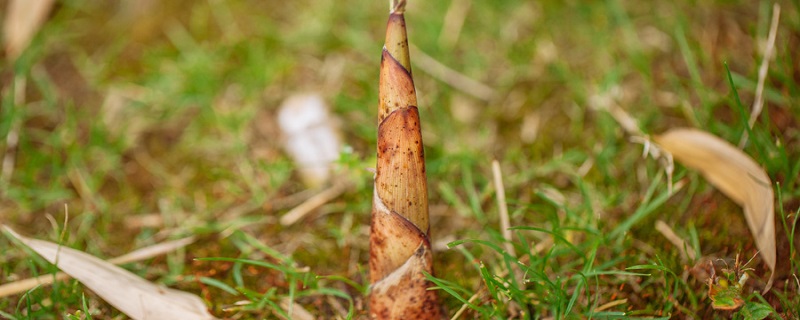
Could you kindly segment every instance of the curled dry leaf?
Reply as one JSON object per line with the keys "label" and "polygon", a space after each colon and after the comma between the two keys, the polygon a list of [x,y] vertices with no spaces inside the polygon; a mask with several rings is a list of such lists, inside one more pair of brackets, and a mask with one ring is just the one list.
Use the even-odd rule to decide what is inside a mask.
{"label": "curled dry leaf", "polygon": [[403,4],[403,0],[394,2],[387,26],[385,45],[382,54],[380,74],[379,101],[378,153],[371,220],[369,261],[371,290],[369,301],[370,317],[377,319],[442,319],[441,312],[436,292],[427,289],[433,285],[425,278],[425,273],[432,274],[432,254],[429,231],[427,187],[423,149],[417,100],[411,72]]}
{"label": "curled dry leaf", "polygon": [[156,285],[122,268],[83,252],[59,245],[51,242],[23,237],[4,225],[7,233],[35,251],[48,261],[57,265],[57,267],[79,281],[117,309],[134,319],[215,319],[208,311],[202,300],[193,294]]}
{"label": "curled dry leaf", "polygon": [[770,179],[766,173],[753,159],[730,143],[704,131],[694,129],[681,128],[671,130],[653,139],[665,151],[671,153],[674,159],[688,167],[698,170],[707,180],[735,202],[743,207],[745,217],[763,259],[774,273],[776,262],[776,250],[774,216],[774,195]]}
{"label": "curled dry leaf", "polygon": [[[118,265],[143,260],[171,252],[190,244],[194,241],[194,237],[188,237],[186,238],[169,241],[138,249],[121,256],[106,260],[110,263]],[[37,286],[43,286],[51,284],[56,281],[68,280],[69,276],[65,273],[59,272],[54,275],[50,274],[42,275],[37,277],[25,279],[0,285],[0,298],[11,295],[22,293]]]}
{"label": "curled dry leaf", "polygon": [[54,0],[11,0],[8,6],[3,28],[4,32],[5,47],[7,58],[12,61],[16,59],[19,55],[28,45],[35,34],[44,22],[47,15],[53,5]]}

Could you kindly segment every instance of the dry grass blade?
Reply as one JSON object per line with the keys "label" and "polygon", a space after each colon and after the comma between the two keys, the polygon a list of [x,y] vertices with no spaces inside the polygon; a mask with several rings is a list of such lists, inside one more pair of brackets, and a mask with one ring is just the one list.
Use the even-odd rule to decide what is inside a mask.
{"label": "dry grass blade", "polygon": [[472,0],[464,0],[460,1],[452,1],[444,17],[443,27],[438,40],[439,47],[451,48],[456,44],[467,16],[472,4]]}
{"label": "dry grass blade", "polygon": [[280,305],[282,309],[288,313],[290,319],[303,320],[312,320],[316,318],[309,312],[300,305],[287,298],[285,298],[280,301]]}
{"label": "dry grass blade", "polygon": [[122,268],[80,251],[61,246],[55,243],[24,237],[18,234],[8,227],[4,226],[7,233],[35,251],[48,261],[57,264],[57,267],[82,283],[103,299],[133,319],[214,319],[200,298],[192,294],[156,285]]}
{"label": "dry grass blade", "polygon": [[674,245],[678,249],[681,254],[681,261],[686,261],[687,259],[696,260],[696,253],[693,249],[688,251],[685,249],[689,247],[686,241],[685,241],[673,231],[671,227],[662,220],[658,220],[655,224],[655,229],[658,231]]}
{"label": "dry grass blade", "polygon": [[621,299],[619,300],[611,301],[600,306],[595,309],[594,312],[601,312],[620,305],[627,303],[628,299]]}
{"label": "dry grass blade", "polygon": [[[118,257],[113,258],[108,260],[109,263],[117,264],[121,264],[144,260],[176,250],[194,242],[194,236],[185,238],[161,243],[139,249]],[[51,284],[55,281],[61,281],[69,278],[68,274],[59,272],[54,275],[43,275],[38,277],[25,279],[2,285],[0,285],[0,297],[3,297],[24,292],[38,286]]]}
{"label": "dry grass blade", "polygon": [[54,0],[11,0],[9,4],[3,28],[4,32],[5,46],[6,53],[9,60],[15,60],[19,55],[28,45],[33,37],[45,20],[47,14],[50,10],[54,3]]}
{"label": "dry grass blade", "polygon": [[[751,109],[751,113],[748,122],[748,126],[752,128],[763,109],[764,99],[763,95],[764,91],[765,80],[768,72],[770,58],[772,60],[780,17],[780,5],[776,2],[773,6],[773,11],[772,20],[767,42],[763,53],[764,55],[759,69],[757,86],[754,101]],[[745,132],[740,140],[739,147],[744,147],[748,139],[748,132]]]}
{"label": "dry grass blade", "polygon": [[370,256],[369,260],[371,291],[369,301],[370,317],[377,319],[442,319],[436,292],[427,290],[431,285],[424,273],[432,274],[432,253],[429,232],[427,185],[419,115],[411,70],[404,16],[404,1],[393,1],[386,33],[386,38],[381,61],[379,97],[378,159],[376,168],[370,236]]}
{"label": "dry grass blade", "polygon": [[444,82],[458,90],[479,99],[486,101],[492,101],[496,95],[496,91],[487,85],[466,76],[441,63],[413,45],[410,47],[413,54],[417,57],[416,62],[417,66],[430,75]]}
{"label": "dry grass blade", "polygon": [[326,189],[314,196],[310,198],[298,206],[294,208],[282,216],[279,221],[281,225],[286,226],[294,224],[315,209],[334,199],[343,193],[347,186],[341,183]]}
{"label": "dry grass blade", "polygon": [[54,275],[52,274],[47,274],[32,278],[24,279],[4,284],[0,288],[0,297],[5,297],[23,293],[36,287],[49,285],[57,281],[62,281],[70,278],[70,276],[63,272],[59,272]]}
{"label": "dry grass blade", "polygon": [[501,169],[498,161],[493,159],[492,164],[493,180],[496,190],[497,199],[499,211],[501,227],[501,230],[503,237],[506,241],[504,247],[512,256],[516,256],[512,241],[512,234],[510,228],[510,222],[507,205],[505,197],[505,190],[503,182]]}
{"label": "dry grass blade", "polygon": [[[500,220],[501,230],[504,240],[505,238],[504,248],[512,257],[517,257],[513,244],[512,234],[510,228],[510,221],[507,204],[505,196],[505,189],[502,177],[502,173],[499,162],[493,159],[492,164],[493,179],[496,191]],[[512,265],[513,271],[517,284],[522,291],[525,287],[523,272],[516,265]]]}
{"label": "dry grass blade", "polygon": [[774,273],[776,262],[776,250],[774,216],[774,195],[770,179],[766,173],[754,160],[730,143],[704,131],[693,129],[680,128],[671,130],[659,136],[654,137],[654,141],[665,151],[671,153],[674,159],[686,166],[700,171],[707,180],[735,202],[743,207],[745,216],[758,248],[763,259]]}

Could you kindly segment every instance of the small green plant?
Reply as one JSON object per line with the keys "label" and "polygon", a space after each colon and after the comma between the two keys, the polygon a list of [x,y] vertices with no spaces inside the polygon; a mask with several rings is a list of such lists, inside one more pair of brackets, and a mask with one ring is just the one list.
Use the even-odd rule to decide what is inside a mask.
{"label": "small green plant", "polygon": [[711,275],[708,281],[708,293],[709,297],[712,301],[712,308],[719,310],[738,310],[745,302],[742,296],[743,287],[748,278],[748,274],[743,270],[739,270],[738,265],[738,258],[733,270],[723,269],[722,276],[717,277],[713,263],[709,260]]}
{"label": "small green plant", "polygon": [[718,276],[716,272],[712,261],[709,261],[710,278],[707,280],[708,288],[708,295],[712,302],[712,307],[717,310],[728,311],[737,311],[736,314],[747,320],[758,320],[763,319],[770,315],[773,311],[770,306],[759,302],[747,301],[743,293],[746,283],[749,278],[748,271],[753,270],[750,268],[746,268],[747,263],[741,266],[738,254],[732,269],[727,267],[721,270],[722,274]]}

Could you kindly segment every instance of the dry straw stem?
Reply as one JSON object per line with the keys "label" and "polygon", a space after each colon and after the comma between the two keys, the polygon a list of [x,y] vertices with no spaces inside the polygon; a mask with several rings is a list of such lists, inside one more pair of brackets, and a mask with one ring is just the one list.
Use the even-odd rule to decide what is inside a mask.
{"label": "dry straw stem", "polygon": [[497,95],[495,90],[487,85],[471,78],[457,71],[438,61],[413,45],[410,46],[411,51],[417,59],[415,60],[418,67],[433,77],[438,79],[458,90],[479,99],[486,101],[492,101]]}
{"label": "dry straw stem", "polygon": [[671,130],[653,138],[661,149],[671,154],[675,160],[690,168],[697,169],[712,184],[736,203],[743,207],[746,220],[762,257],[774,274],[776,263],[776,250],[774,216],[774,194],[769,176],[752,158],[730,143],[706,132],[695,129],[680,128]]}
{"label": "dry straw stem", "polygon": [[369,301],[370,317],[377,319],[442,319],[436,291],[427,290],[431,285],[424,273],[432,274],[432,254],[429,231],[427,192],[424,157],[416,95],[411,72],[407,37],[403,13],[404,1],[392,2],[392,12],[389,17],[381,63],[379,97],[378,157],[375,178],[370,238],[370,257],[369,261],[371,290]]}
{"label": "dry straw stem", "polygon": [[459,1],[452,1],[445,14],[443,21],[443,27],[438,40],[439,46],[445,48],[452,48],[456,43],[461,33],[462,28],[472,4],[472,0],[463,0]]}
{"label": "dry straw stem", "polygon": [[[756,120],[762,111],[763,109],[764,99],[763,95],[765,82],[769,67],[769,61],[773,55],[780,17],[780,5],[776,2],[773,6],[773,12],[770,30],[763,54],[762,62],[759,68],[757,86],[754,101],[751,109],[751,113],[748,122],[748,126],[752,129]],[[739,144],[740,149],[745,146],[749,136],[747,130],[742,137]]]}
{"label": "dry straw stem", "polygon": [[668,224],[661,220],[658,220],[655,224],[655,229],[659,232],[678,249],[681,254],[681,261],[686,261],[687,259],[696,260],[696,252],[692,249],[687,251],[686,248],[690,248],[687,243],[681,237],[676,234]]}
{"label": "dry straw stem", "polygon": [[617,300],[611,301],[602,305],[598,307],[594,310],[595,313],[604,311],[612,308],[616,306],[622,305],[628,302],[628,299],[621,299]]}
{"label": "dry straw stem", "polygon": [[513,256],[516,256],[512,241],[512,234],[510,228],[510,221],[505,197],[505,193],[501,169],[498,161],[493,159],[492,164],[493,180],[496,190],[497,199],[500,219],[501,229],[502,234],[505,241],[504,247],[509,254]]}
{"label": "dry straw stem", "polygon": [[291,210],[282,216],[279,221],[284,226],[292,225],[304,217],[309,213],[339,196],[346,190],[347,185],[343,183],[338,183],[322,191]]}
{"label": "dry straw stem", "polygon": [[[505,241],[504,248],[511,256],[515,257],[517,256],[513,245],[512,233],[510,229],[510,221],[505,194],[504,185],[502,177],[502,173],[499,162],[493,159],[492,163],[493,181],[495,186],[499,211],[501,232]],[[525,288],[523,272],[516,265],[512,265],[514,275],[520,289],[524,290]]]}

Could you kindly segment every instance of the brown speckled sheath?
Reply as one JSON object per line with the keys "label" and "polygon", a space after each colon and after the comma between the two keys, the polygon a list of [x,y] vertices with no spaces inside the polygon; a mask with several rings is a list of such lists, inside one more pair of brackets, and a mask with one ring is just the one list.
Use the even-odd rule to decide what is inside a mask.
{"label": "brown speckled sheath", "polygon": [[426,290],[430,285],[423,272],[432,273],[432,254],[429,236],[429,230],[426,175],[417,101],[411,72],[405,23],[402,5],[394,8],[389,18],[380,69],[378,151],[370,237],[370,273],[371,291],[369,301],[370,317],[374,319],[442,319],[442,314],[435,291]]}

